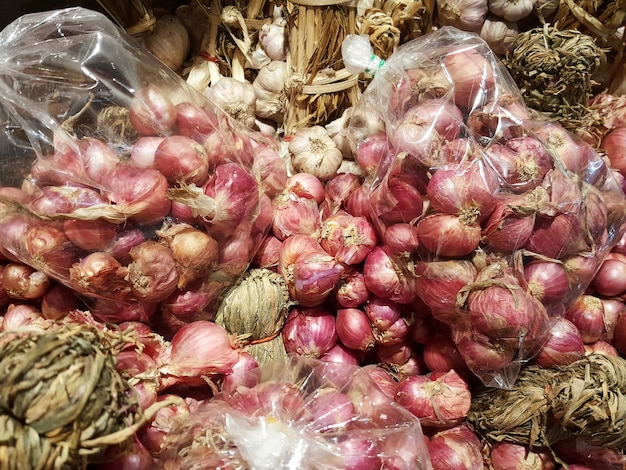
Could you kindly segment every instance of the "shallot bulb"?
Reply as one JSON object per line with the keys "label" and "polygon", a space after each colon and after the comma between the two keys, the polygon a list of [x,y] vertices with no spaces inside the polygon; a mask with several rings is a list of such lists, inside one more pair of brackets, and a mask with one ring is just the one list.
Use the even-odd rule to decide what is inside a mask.
{"label": "shallot bulb", "polygon": [[287,238],[293,235],[300,234],[315,237],[321,233],[322,225],[321,216],[318,204],[314,199],[301,196],[289,189],[285,189],[273,200],[274,210],[274,215],[272,225],[272,232],[279,240],[283,241]]}
{"label": "shallot bulb", "polygon": [[584,345],[581,334],[577,327],[565,317],[561,317],[553,319],[546,339],[538,353],[533,359],[535,362],[543,367],[551,367],[559,365],[567,365],[583,357],[585,353]]}
{"label": "shallot bulb", "polygon": [[494,70],[488,55],[476,48],[461,48],[456,51],[445,55],[442,60],[442,70],[439,74],[447,77],[445,79],[439,78],[443,83],[448,82],[448,78],[453,82],[454,98],[455,104],[463,110],[470,111],[480,107],[493,99],[495,86]]}
{"label": "shallot bulb", "polygon": [[370,218],[374,217],[378,219],[386,225],[398,223],[410,223],[422,215],[423,207],[423,198],[414,179],[410,175],[402,174],[394,175],[392,174],[379,185],[373,189],[369,195],[369,204]]}
{"label": "shallot bulb", "polygon": [[474,221],[465,221],[461,216],[442,213],[431,213],[418,222],[416,227],[419,244],[432,255],[436,257],[455,258],[463,257],[470,254],[479,246],[481,239],[481,227]]}
{"label": "shallot bulb", "polygon": [[492,448],[489,456],[491,464],[494,470],[547,470],[554,467],[554,462],[549,462],[552,464],[549,468],[544,460],[547,457],[538,453],[533,449],[518,444],[502,441],[494,444]]}
{"label": "shallot bulb", "polygon": [[499,183],[497,176],[490,167],[481,160],[464,160],[458,163],[447,164],[437,169],[429,181],[427,188],[427,193],[431,206],[434,210],[448,214],[459,215],[461,219],[469,223],[480,221],[489,216],[496,206],[496,200],[495,196],[498,191]]}
{"label": "shallot bulb", "polygon": [[468,384],[453,370],[443,372],[432,372],[425,375],[407,376],[398,383],[396,391],[395,400],[418,417],[423,426],[444,427],[449,427],[460,423],[468,414],[471,401],[471,396]]}
{"label": "shallot bulb", "polygon": [[332,347],[336,345],[338,340],[334,315],[322,307],[315,307],[311,308],[295,308],[290,311],[285,321],[282,331],[282,338],[287,352],[292,352],[304,356],[319,358],[329,351]]}
{"label": "shallot bulb", "polygon": [[385,248],[381,246],[376,246],[368,255],[364,262],[363,271],[365,283],[369,291],[374,295],[403,304],[408,304],[415,298],[415,278],[406,265],[399,259],[395,258],[387,252]]}
{"label": "shallot bulb", "polygon": [[460,425],[444,430],[438,431],[426,442],[432,465],[434,470],[483,470],[484,466],[482,450],[482,445],[477,436],[464,425]]}
{"label": "shallot bulb", "polygon": [[556,262],[539,260],[534,260],[524,266],[524,277],[526,281],[528,290],[539,300],[545,305],[561,303],[570,290],[569,280],[564,265]]}
{"label": "shallot bulb", "polygon": [[366,218],[353,216],[343,211],[339,211],[326,219],[322,224],[322,228],[320,244],[323,248],[339,262],[348,265],[355,265],[363,262],[369,253],[377,245],[377,239],[374,227]]}
{"label": "shallot bulb", "polygon": [[344,272],[335,290],[335,299],[338,305],[344,308],[353,308],[358,307],[366,303],[370,295],[366,285],[363,273],[360,270],[348,267]]}
{"label": "shallot bulb", "polygon": [[191,138],[180,135],[173,135],[165,138],[159,144],[155,150],[153,166],[164,175],[171,184],[181,183],[194,184],[200,186],[205,183],[208,179],[209,160],[204,148],[201,144]]}
{"label": "shallot bulb", "polygon": [[492,213],[484,225],[482,232],[483,242],[495,251],[503,253],[512,253],[517,250],[524,248],[531,236],[533,232],[536,216],[536,211],[529,207],[525,202],[524,196],[520,195],[504,195],[499,198]]}
{"label": "shallot bulb", "polygon": [[161,89],[154,85],[150,84],[137,92],[130,103],[129,108],[130,121],[138,133],[145,136],[159,135],[164,136],[171,133],[176,121],[176,110],[174,104],[168,95]]}
{"label": "shallot bulb", "polygon": [[604,305],[599,298],[589,294],[583,294],[572,303],[566,310],[566,318],[574,324],[580,332],[583,342],[587,344],[597,341],[606,331],[606,326],[604,320]]}
{"label": "shallot bulb", "polygon": [[168,346],[158,358],[159,370],[163,374],[181,377],[199,377],[205,375],[230,373],[238,361],[240,350],[234,347],[230,336],[224,328],[211,321],[200,320],[183,326],[176,332]]}
{"label": "shallot bulb", "polygon": [[131,249],[130,254],[132,261],[128,266],[128,277],[133,295],[138,299],[144,299],[148,301],[160,301],[168,297],[176,290],[179,280],[176,260],[172,252],[169,248],[154,241],[147,241]]}

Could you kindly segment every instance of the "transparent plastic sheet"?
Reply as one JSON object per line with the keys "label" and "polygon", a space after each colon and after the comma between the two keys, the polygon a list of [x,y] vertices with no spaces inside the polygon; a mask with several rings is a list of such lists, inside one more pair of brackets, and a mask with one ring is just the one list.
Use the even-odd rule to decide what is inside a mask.
{"label": "transparent plastic sheet", "polygon": [[384,395],[364,369],[337,363],[329,363],[302,356],[291,355],[265,364],[249,373],[244,382],[225,389],[190,415],[174,424],[164,446],[165,450],[159,458],[160,469],[254,469],[252,470],[286,469],[312,470],[317,469],[337,470],[346,468],[414,470],[432,469],[419,419]]}
{"label": "transparent plastic sheet", "polygon": [[[0,247],[6,256],[33,266],[84,295],[91,310],[105,320],[134,319],[147,321],[160,305],[180,315],[173,321],[189,321],[212,314],[217,298],[245,271],[270,223],[261,210],[267,203],[264,168],[256,168],[253,155],[263,153],[265,163],[279,157],[277,142],[263,134],[241,127],[100,13],[78,7],[25,15],[6,27],[0,35],[0,117],[3,123],[0,135]],[[185,234],[200,237],[205,247],[202,253],[180,253],[173,240],[183,223],[197,230]],[[171,169],[172,156],[200,163],[193,170]],[[155,242],[143,257],[137,250],[134,258],[131,248],[144,242]],[[193,307],[186,310],[182,302],[188,300]]]}
{"label": "transparent plastic sheet", "polygon": [[[488,386],[508,387],[515,382],[521,365],[536,354],[545,338],[551,319],[563,314],[567,306],[586,289],[601,262],[623,234],[626,206],[623,191],[604,160],[585,142],[564,130],[558,123],[545,120],[527,108],[511,76],[485,42],[476,35],[447,26],[403,45],[377,70],[354,110],[348,127],[357,160],[371,163],[364,186],[370,202],[367,215],[376,225],[382,240],[388,227],[401,222],[415,225],[420,249],[409,257],[391,256],[418,296],[402,301],[426,306],[434,318],[448,325],[455,343],[472,371]],[[562,268],[564,284],[558,296],[544,299],[524,273],[529,264],[543,262]],[[349,62],[372,64],[371,57]]]}

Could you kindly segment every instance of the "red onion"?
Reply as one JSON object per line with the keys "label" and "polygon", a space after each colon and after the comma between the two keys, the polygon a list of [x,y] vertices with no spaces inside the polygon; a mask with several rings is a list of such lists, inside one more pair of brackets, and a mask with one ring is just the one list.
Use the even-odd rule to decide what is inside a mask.
{"label": "red onion", "polygon": [[442,430],[435,433],[427,442],[427,446],[433,470],[483,470],[484,467],[482,451],[482,446],[477,436],[464,425],[460,425],[450,429]]}
{"label": "red onion", "polygon": [[280,240],[285,240],[287,237],[298,234],[307,235],[315,237],[319,235],[322,227],[321,216],[318,205],[314,199],[299,196],[287,189],[277,196],[274,200],[274,206],[275,210],[272,228],[273,234]]}
{"label": "red onion", "polygon": [[[612,449],[608,447],[591,445],[586,442],[581,438],[572,437],[560,441],[552,445],[552,447],[557,456],[569,464],[581,465],[593,470],[622,470],[626,464],[626,455],[616,449]],[[568,466],[571,470],[572,465]]]}
{"label": "red onion", "polygon": [[367,316],[362,310],[355,308],[349,308],[345,309],[338,309],[336,315],[336,322],[335,326],[338,339],[343,344],[350,349],[366,351],[373,348],[375,343],[374,335],[371,325]]}
{"label": "red onion", "polygon": [[236,162],[251,168],[253,160],[253,153],[250,140],[243,137],[243,135],[238,135],[227,123],[222,121],[220,124],[220,129],[210,133],[204,141],[203,145],[207,154],[209,161],[213,165],[217,166],[222,164]]}
{"label": "red onion", "polygon": [[376,344],[374,351],[377,359],[381,362],[389,366],[396,367],[407,363],[411,358],[414,352],[414,346],[407,338],[403,341],[390,344]]}
{"label": "red onion", "polygon": [[[175,262],[175,266],[178,273],[177,288],[182,288],[195,280],[203,278],[209,274],[218,259],[218,243],[208,234],[196,228],[186,224],[173,224],[155,232],[160,240],[168,247]],[[165,260],[164,268],[169,266]],[[131,257],[133,252],[131,249]]]}
{"label": "red onion", "polygon": [[69,241],[79,248],[89,251],[101,251],[109,247],[117,235],[119,227],[112,223],[101,219],[91,220],[69,219],[63,223],[63,230]]}
{"label": "red onion", "polygon": [[602,296],[611,297],[619,296],[626,293],[626,256],[618,253],[612,253],[604,259],[597,272],[593,278],[589,286],[594,292]]}
{"label": "red onion", "polygon": [[534,260],[524,266],[524,277],[526,281],[528,290],[531,294],[545,305],[549,304],[562,302],[569,290],[569,280],[563,264],[550,261]]}
{"label": "red onion", "polygon": [[363,369],[373,381],[376,385],[389,399],[394,400],[395,398],[395,391],[397,386],[397,382],[387,370],[377,365],[369,365],[363,366]]}
{"label": "red onion", "polygon": [[523,120],[530,120],[530,115],[523,101],[519,97],[505,94],[498,97],[493,101],[479,108],[472,110],[468,115],[466,121],[468,128],[477,136],[485,137],[492,139],[497,136],[507,140],[511,138],[518,137],[525,135],[527,131],[523,124]]}
{"label": "red onion", "polygon": [[348,197],[346,203],[346,208],[349,213],[354,216],[361,216],[370,218],[372,220],[370,216],[371,212],[370,197],[370,187],[366,185],[361,185],[352,192]]}
{"label": "red onion", "polygon": [[79,298],[75,295],[74,291],[61,284],[54,284],[44,295],[41,300],[41,312],[44,318],[54,320],[60,319],[67,315],[70,311],[81,308],[83,304]]}
{"label": "red onion", "polygon": [[236,232],[234,236],[222,244],[219,254],[218,264],[222,273],[231,277],[235,278],[243,274],[249,265],[256,247],[256,240],[249,234],[244,231]]}
{"label": "red onion", "polygon": [[128,321],[145,322],[150,322],[156,310],[157,303],[144,301],[140,302],[127,300],[128,299],[119,300],[102,297],[97,297],[95,303],[90,307],[90,311],[98,321],[106,323],[116,323]]}
{"label": "red onion", "polygon": [[346,434],[334,447],[334,454],[340,457],[341,463],[341,468],[348,470],[374,470],[382,468],[381,458],[379,454],[379,443],[375,440],[364,436]]}
{"label": "red onion", "polygon": [[454,258],[463,257],[473,252],[479,245],[481,237],[481,228],[478,224],[471,222],[466,223],[460,216],[441,213],[433,213],[420,220],[417,225],[417,234],[420,246],[426,249],[431,254],[435,256]]}
{"label": "red onion", "polygon": [[463,332],[453,338],[460,353],[463,357],[468,367],[476,374],[481,377],[502,369],[511,364],[518,354],[519,339],[509,340],[505,339],[491,338],[475,333],[467,332]]}
{"label": "red onion", "polygon": [[494,470],[548,470],[548,468],[554,468],[553,461],[551,466],[547,467],[540,454],[524,446],[503,441],[504,442],[496,442],[491,449],[490,454],[490,463]]}
{"label": "red onion", "polygon": [[155,154],[158,147],[165,139],[165,137],[151,136],[142,136],[134,143],[130,150],[130,161],[132,165],[141,168],[151,168],[154,166]]}
{"label": "red onion", "polygon": [[3,257],[13,261],[17,261],[17,257],[15,255],[21,252],[22,246],[22,240],[24,235],[29,228],[34,225],[34,220],[31,218],[22,214],[14,214],[3,217],[2,225],[0,223],[0,236],[2,240],[2,246],[0,247],[0,251]]}
{"label": "red onion", "polygon": [[589,285],[598,269],[601,261],[598,257],[590,254],[581,254],[563,258],[565,269],[569,278],[570,285],[579,293],[581,289],[585,289]]}
{"label": "red onion", "polygon": [[306,398],[306,405],[295,418],[302,425],[302,429],[306,432],[318,433],[331,432],[344,432],[347,426],[358,417],[357,412],[349,396],[345,393],[339,391],[331,387],[320,388]]}
{"label": "red onion", "polygon": [[536,216],[534,211],[524,206],[524,200],[522,195],[509,195],[499,198],[494,210],[484,226],[482,234],[485,243],[494,250],[504,253],[511,253],[519,249],[524,248],[533,231]]}
{"label": "red onion", "polygon": [[460,423],[468,414],[471,401],[471,394],[467,383],[453,370],[445,372],[433,372],[419,376],[407,376],[399,382],[396,391],[396,401],[420,419],[421,425],[436,427],[449,427]]}
{"label": "red onion", "polygon": [[205,140],[207,135],[218,129],[219,124],[217,116],[211,111],[189,102],[181,102],[175,106],[176,116],[175,124],[178,134],[191,138],[201,143]]}
{"label": "red onion", "polygon": [[387,227],[384,234],[384,243],[392,254],[399,256],[409,256],[418,251],[419,243],[416,225],[405,223],[397,223]]}
{"label": "red onion", "polygon": [[66,186],[46,186],[38,190],[32,199],[27,204],[28,208],[39,215],[48,216],[54,216],[60,214],[69,214],[79,209],[89,208],[95,205],[98,210],[101,206],[105,207],[107,200],[98,192],[92,189],[83,187],[64,185]]}
{"label": "red onion", "polygon": [[619,353],[616,348],[612,345],[604,341],[598,340],[598,341],[585,345],[585,351],[586,355],[594,353],[599,354],[603,354],[614,357],[618,357]]}
{"label": "red onion", "polygon": [[601,299],[604,310],[604,320],[606,332],[599,338],[604,341],[612,342],[616,326],[620,316],[626,313],[626,303],[621,299]]}
{"label": "red onion", "polygon": [[[94,465],[94,470],[144,470],[150,468],[154,468],[156,465],[155,459],[150,452],[141,442],[138,438],[135,438],[127,449],[125,449],[123,453],[115,458],[104,463]],[[115,447],[110,447],[108,451],[113,448]]]}
{"label": "red onion", "polygon": [[410,319],[404,316],[402,316],[385,328],[374,328],[373,331],[374,337],[377,344],[386,345],[398,344],[404,341],[407,337],[410,331]]}
{"label": "red onion", "polygon": [[105,252],[121,262],[125,263],[130,261],[130,250],[134,247],[146,241],[146,237],[140,229],[130,227],[119,232],[116,238],[113,242],[104,252]]}
{"label": "red onion", "polygon": [[580,222],[575,214],[562,213],[552,217],[539,217],[536,222],[535,227],[526,245],[527,250],[543,255],[549,258],[559,258],[566,255],[576,254],[581,248],[582,237],[581,226]]}
{"label": "red onion", "polygon": [[541,122],[533,131],[536,137],[540,139],[556,160],[560,162],[565,168],[593,184],[594,178],[594,168],[590,164],[596,158],[591,147],[576,135],[570,132],[557,123]]}
{"label": "red onion", "polygon": [[22,240],[22,246],[28,256],[28,260],[30,264],[50,274],[63,278],[67,275],[67,270],[71,267],[74,262],[78,261],[78,250],[70,241],[64,232],[49,225],[36,225],[27,230]]}
{"label": "red onion", "polygon": [[12,262],[5,265],[2,275],[2,286],[7,295],[13,299],[27,300],[38,299],[44,296],[52,284],[52,279],[44,273],[30,266],[20,263],[14,263]]}
{"label": "red onion", "polygon": [[231,393],[223,396],[229,406],[251,417],[257,417],[270,416],[274,419],[284,422],[288,422],[300,413],[305,406],[305,400],[296,384],[283,380],[273,380],[260,383],[250,388],[242,387],[238,387]]}
{"label": "red onion", "polygon": [[206,309],[215,299],[211,292],[206,289],[203,280],[200,279],[187,285],[183,289],[178,289],[166,299],[162,300],[159,304],[162,312],[173,316],[177,319],[187,323],[200,319],[208,319],[202,317],[207,315]]}
{"label": "red onion", "polygon": [[521,287],[512,273],[506,271],[496,278],[497,284],[471,291],[468,298],[467,305],[473,330],[492,338],[518,340],[525,354],[534,349],[549,326],[549,320],[547,312],[543,304]]}
{"label": "red onion", "polygon": [[[286,278],[286,281],[292,298],[298,302],[302,307],[310,307],[318,305],[325,301],[333,291],[339,282],[343,274],[343,266],[335,260],[335,258],[322,251],[320,252],[301,252],[287,272],[280,270]],[[292,246],[284,243],[282,248],[288,249]]]}
{"label": "red onion", "polygon": [[273,198],[284,189],[288,178],[285,163],[276,149],[268,145],[264,145],[255,150],[254,159],[251,166],[251,171],[257,180],[263,193],[272,198]]}
{"label": "red onion", "polygon": [[2,319],[1,327],[0,331],[9,331],[33,324],[36,325],[46,321],[42,315],[41,311],[34,306],[26,304],[10,304],[6,310]]}
{"label": "red onion", "polygon": [[226,374],[231,372],[234,366],[238,361],[240,350],[234,348],[229,334],[224,328],[210,321],[200,320],[183,326],[175,333],[170,344],[159,358],[160,373],[180,377],[198,377],[213,374]]}
{"label": "red onion", "polygon": [[225,163],[216,167],[212,176],[204,187],[204,193],[211,203],[206,206],[200,205],[200,212],[204,224],[210,234],[217,238],[231,235],[240,224],[249,221],[259,208],[260,193],[258,183],[248,169],[238,163]]}
{"label": "red onion", "polygon": [[450,78],[454,86],[454,102],[462,109],[470,111],[483,106],[493,99],[494,93],[495,74],[488,55],[476,48],[460,48],[444,55],[442,59],[442,68],[439,74]]}
{"label": "red onion", "polygon": [[322,362],[338,363],[353,366],[359,365],[359,359],[357,351],[351,350],[346,347],[341,343],[337,343],[319,358]]}
{"label": "red onion", "polygon": [[435,171],[428,184],[427,193],[431,207],[435,210],[446,214],[457,215],[468,224],[483,220],[494,210],[496,203],[495,195],[498,191],[499,183],[497,176],[481,159],[475,160],[463,160],[458,163],[451,163],[444,165]]}
{"label": "red onion", "polygon": [[398,303],[406,304],[411,302],[415,295],[415,278],[406,267],[402,265],[400,260],[392,258],[383,247],[377,246],[368,254],[363,267],[363,272],[366,286],[371,293],[379,297],[391,300]]}
{"label": "red onion", "polygon": [[376,170],[382,161],[386,160],[390,152],[390,144],[386,132],[378,132],[367,137],[359,143],[356,150],[355,159],[359,166],[364,170],[366,174],[371,174],[376,171]]}
{"label": "red onion", "polygon": [[177,264],[171,250],[165,246],[153,241],[147,241],[131,249],[130,254],[132,261],[128,266],[128,277],[133,295],[138,299],[157,301],[167,298],[175,291],[179,278],[177,270]]}
{"label": "red onion", "polygon": [[397,223],[409,223],[421,215],[423,207],[422,196],[417,187],[415,182],[411,180],[409,175],[391,175],[379,185],[373,189],[369,196],[369,202],[371,205],[371,213],[380,219],[384,224],[389,225]]}
{"label": "red onion", "polygon": [[336,344],[338,339],[337,335],[334,315],[324,308],[320,307],[304,308],[296,307],[289,312],[282,330],[282,338],[287,352],[295,353],[299,355],[318,358],[325,354]]}
{"label": "red onion", "polygon": [[[123,377],[130,381],[137,392],[140,406],[143,410],[147,410],[149,406],[156,402],[157,398],[158,381],[156,379],[156,364],[153,358],[148,354],[134,350],[127,349],[119,352],[117,355],[117,362],[116,369]],[[152,374],[152,379],[149,375]]]}
{"label": "red onion", "polygon": [[606,331],[606,327],[604,321],[604,306],[598,297],[588,294],[583,294],[572,303],[566,310],[566,318],[572,322],[580,331],[583,342],[587,344],[597,341]]}
{"label": "red onion", "polygon": [[280,250],[283,242],[271,234],[264,238],[254,255],[252,262],[253,266],[259,268],[263,268],[272,270],[276,270],[279,263],[280,255]]}
{"label": "red onion", "polygon": [[456,320],[456,311],[457,295],[462,288],[474,282],[478,272],[470,261],[460,260],[448,260],[446,261],[418,262],[414,268],[417,276],[416,287],[418,296],[431,311],[434,318],[444,323],[451,324]]}
{"label": "red onion", "polygon": [[423,350],[423,359],[428,369],[434,372],[446,372],[452,369],[456,371],[462,378],[469,378],[469,370],[456,345],[449,336],[441,333],[435,333],[432,337],[424,343]]}
{"label": "red onion", "polygon": [[377,237],[373,226],[363,217],[355,217],[343,211],[339,211],[327,218],[322,224],[322,230],[320,243],[326,252],[335,257],[338,262],[348,265],[355,265],[363,262],[369,253],[377,245]]}
{"label": "red onion", "polygon": [[611,167],[617,170],[622,174],[626,174],[626,161],[624,158],[624,152],[626,137],[626,126],[622,126],[614,129],[604,136],[601,143],[601,148],[605,151],[610,163]]}
{"label": "red onion", "polygon": [[365,283],[364,275],[360,270],[348,267],[344,272],[336,288],[335,295],[335,299],[338,305],[344,308],[355,308],[365,304],[370,295]]}
{"label": "red onion", "polygon": [[581,334],[577,327],[570,321],[566,318],[560,317],[552,320],[550,328],[548,332],[547,338],[534,358],[535,362],[543,367],[550,367],[560,365],[567,365],[583,357],[585,353],[584,345]]}
{"label": "red onion", "polygon": [[325,192],[325,196],[324,200],[320,206],[320,210],[324,219],[341,209],[346,209],[347,201],[350,195],[362,185],[359,177],[351,173],[339,173],[327,181],[324,188]]}
{"label": "red onion", "polygon": [[165,92],[154,85],[150,84],[136,92],[129,106],[129,112],[131,124],[140,135],[165,135],[170,133],[176,121],[176,110],[174,105]]}
{"label": "red onion", "polygon": [[158,146],[155,151],[154,160],[154,167],[164,175],[170,184],[180,183],[195,184],[200,187],[207,181],[209,165],[208,157],[202,145],[191,138],[180,135],[173,135],[165,138]]}
{"label": "red onion", "polygon": [[238,386],[251,387],[255,385],[255,378],[250,372],[259,367],[257,359],[249,353],[245,351],[241,351],[236,362],[232,367],[232,371],[224,375],[222,383],[222,389],[228,393],[235,390]]}
{"label": "red onion", "polygon": [[324,201],[325,193],[324,184],[315,175],[304,172],[296,173],[288,178],[285,183],[285,190],[289,191],[299,197],[301,197],[314,200],[318,205]]}
{"label": "red onion", "polygon": [[364,307],[365,313],[374,327],[382,330],[389,328],[400,319],[404,311],[403,307],[399,304],[388,299],[375,296],[372,296]]}
{"label": "red onion", "polygon": [[[181,399],[177,403],[162,407],[152,417],[149,421],[138,433],[138,437],[140,441],[150,452],[153,456],[157,456],[164,451],[165,439],[172,430],[176,422],[184,419],[189,416],[190,410],[187,403]],[[163,394],[158,397],[157,402],[162,402],[176,398],[181,398],[176,395],[172,394]]]}
{"label": "red onion", "polygon": [[107,174],[103,184],[107,190],[107,195],[110,201],[121,207],[124,215],[131,218],[139,223],[148,225],[161,222],[169,212],[171,204],[167,196],[168,184],[166,178],[156,170],[148,168],[140,168],[121,164]]}

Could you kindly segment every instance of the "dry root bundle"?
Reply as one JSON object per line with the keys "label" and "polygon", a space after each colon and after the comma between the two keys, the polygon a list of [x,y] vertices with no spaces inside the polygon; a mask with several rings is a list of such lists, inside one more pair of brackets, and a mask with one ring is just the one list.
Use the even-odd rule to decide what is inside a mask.
{"label": "dry root bundle", "polygon": [[250,344],[249,351],[257,360],[260,364],[286,355],[282,340],[279,336],[289,309],[292,304],[284,277],[267,269],[250,269],[229,291],[220,305],[216,318],[216,323],[224,326],[229,333],[237,335],[246,343]]}
{"label": "dry root bundle", "polygon": [[125,443],[145,420],[130,385],[115,370],[115,356],[100,332],[84,325],[73,325],[45,330],[36,328],[8,331],[0,336],[0,469],[72,469],[85,468],[87,463],[96,461],[108,446]]}
{"label": "dry root bundle", "polygon": [[528,366],[522,370],[515,385],[511,389],[487,390],[475,396],[468,419],[480,433],[495,441],[506,441],[533,447],[547,447],[567,437],[579,437],[593,445],[608,447],[622,451],[626,450],[626,360],[620,357],[614,357],[601,354],[592,354],[569,365],[547,369],[536,366]]}
{"label": "dry root bundle", "polygon": [[573,123],[574,130],[577,126],[576,122],[587,113],[586,105],[593,92],[592,76],[603,60],[603,50],[597,46],[594,38],[575,30],[561,31],[549,25],[545,25],[519,34],[515,39],[515,48],[505,61],[508,69],[519,87],[527,105],[546,114],[564,124]]}

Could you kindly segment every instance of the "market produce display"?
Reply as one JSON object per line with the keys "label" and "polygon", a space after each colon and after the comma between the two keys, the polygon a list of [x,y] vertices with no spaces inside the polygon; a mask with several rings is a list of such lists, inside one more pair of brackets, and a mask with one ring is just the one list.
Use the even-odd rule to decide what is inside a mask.
{"label": "market produce display", "polygon": [[24,15],[1,32],[0,132],[0,369],[2,373],[0,468],[170,469],[179,468],[254,469],[623,469],[626,465],[624,390],[626,383],[626,177],[621,140],[626,123],[623,55],[626,11],[620,2],[519,1],[279,2],[102,2],[102,12],[79,7]]}

